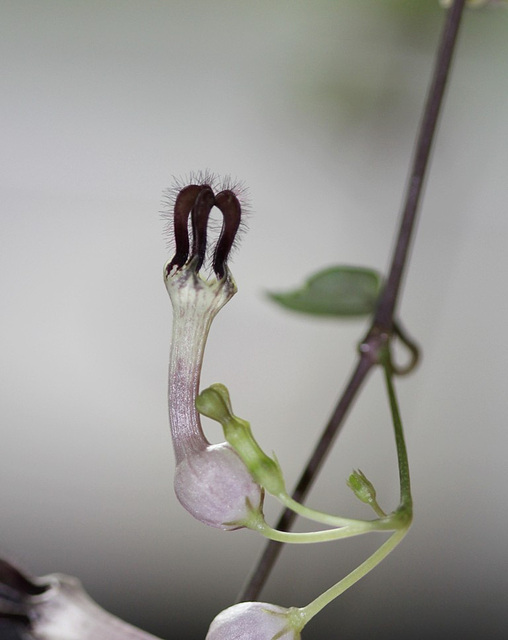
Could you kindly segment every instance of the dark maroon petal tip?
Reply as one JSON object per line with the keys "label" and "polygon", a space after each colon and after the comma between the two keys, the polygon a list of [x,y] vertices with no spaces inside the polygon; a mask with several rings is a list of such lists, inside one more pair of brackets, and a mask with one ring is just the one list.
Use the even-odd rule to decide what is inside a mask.
{"label": "dark maroon petal tip", "polygon": [[[226,270],[226,263],[240,225],[242,212],[240,203],[234,192],[230,189],[223,190],[215,196],[210,185],[206,184],[202,185],[191,184],[183,188],[178,194],[174,207],[174,233],[176,249],[175,255],[165,268],[167,277],[174,267],[181,268],[189,262],[193,260],[193,268],[199,271],[205,259],[207,242],[207,234],[208,222],[211,210],[215,205],[221,211],[223,218],[221,232],[213,253],[212,267],[218,279],[224,278]],[[189,216],[191,217],[192,231],[192,249],[190,248],[189,231]]]}
{"label": "dark maroon petal tip", "polygon": [[213,260],[213,268],[218,278],[224,277],[226,262],[232,247],[241,222],[241,206],[239,201],[235,194],[230,190],[223,190],[215,198],[215,204],[219,208],[223,215],[223,223],[220,236],[215,249]]}

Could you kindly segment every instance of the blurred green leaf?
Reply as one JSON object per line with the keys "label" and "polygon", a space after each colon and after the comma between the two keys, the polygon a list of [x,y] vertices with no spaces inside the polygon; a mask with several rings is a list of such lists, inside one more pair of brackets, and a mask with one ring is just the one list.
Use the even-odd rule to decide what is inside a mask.
{"label": "blurred green leaf", "polygon": [[380,289],[381,276],[374,270],[365,268],[345,266],[337,266],[323,270],[310,277],[300,289],[284,293],[267,293],[270,298],[285,308],[304,313],[319,315],[343,317],[362,316],[373,313]]}

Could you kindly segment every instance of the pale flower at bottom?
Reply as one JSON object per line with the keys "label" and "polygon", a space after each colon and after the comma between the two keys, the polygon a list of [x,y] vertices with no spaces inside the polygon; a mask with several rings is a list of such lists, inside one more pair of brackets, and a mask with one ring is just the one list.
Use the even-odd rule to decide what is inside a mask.
{"label": "pale flower at bottom", "polygon": [[296,628],[298,622],[295,614],[298,610],[285,608],[267,603],[257,602],[243,602],[228,608],[217,615],[211,624],[205,640],[297,640],[301,639],[300,630]]}

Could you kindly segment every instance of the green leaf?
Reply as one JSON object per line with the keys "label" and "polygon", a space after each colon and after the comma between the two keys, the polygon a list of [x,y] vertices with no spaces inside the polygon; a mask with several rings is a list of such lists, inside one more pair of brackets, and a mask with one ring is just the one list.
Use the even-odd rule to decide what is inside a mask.
{"label": "green leaf", "polygon": [[286,308],[308,314],[343,317],[362,316],[371,314],[374,310],[381,286],[381,277],[377,272],[371,269],[346,266],[336,266],[321,271],[309,278],[302,288],[287,293],[267,293],[271,299]]}

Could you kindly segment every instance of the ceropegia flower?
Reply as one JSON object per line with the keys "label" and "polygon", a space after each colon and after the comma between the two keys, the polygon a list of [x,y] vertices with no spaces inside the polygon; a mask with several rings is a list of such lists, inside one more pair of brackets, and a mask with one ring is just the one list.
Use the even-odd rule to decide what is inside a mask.
{"label": "ceropegia flower", "polygon": [[288,609],[270,604],[258,602],[244,602],[232,606],[218,614],[212,622],[205,640],[296,640],[300,639],[301,622],[298,615],[298,609]]}
{"label": "ceropegia flower", "polygon": [[[227,265],[227,260],[241,222],[242,210],[240,202],[233,189],[224,189],[215,194],[211,184],[204,181],[197,184],[191,184],[181,189],[174,202],[173,225],[176,251],[174,257],[164,266],[164,279],[173,307],[173,325],[170,355],[168,395],[170,423],[176,461],[174,485],[176,494],[182,505],[197,519],[209,525],[224,529],[240,528],[252,509],[259,510],[262,504],[262,490],[253,480],[238,456],[228,444],[211,445],[204,435],[195,403],[198,392],[204,351],[211,323],[219,311],[236,293],[236,285]],[[223,221],[220,234],[213,251],[212,266],[215,277],[206,279],[199,273],[207,253],[207,232],[210,213],[214,206],[222,213]]]}
{"label": "ceropegia flower", "polygon": [[53,574],[39,578],[33,578],[23,573],[7,561],[0,559],[0,619],[8,619],[23,630],[24,637],[30,640],[161,640],[123,621],[104,610],[90,598],[76,578],[59,574]]}

